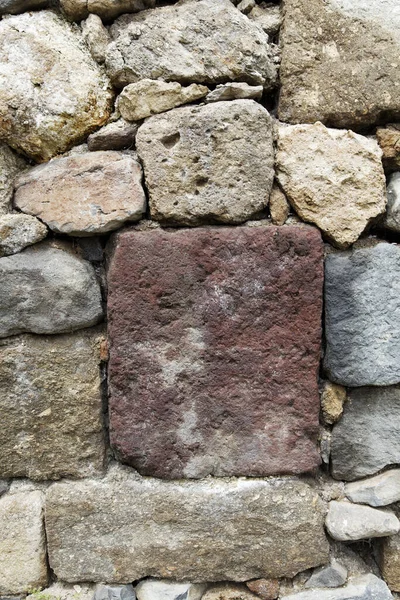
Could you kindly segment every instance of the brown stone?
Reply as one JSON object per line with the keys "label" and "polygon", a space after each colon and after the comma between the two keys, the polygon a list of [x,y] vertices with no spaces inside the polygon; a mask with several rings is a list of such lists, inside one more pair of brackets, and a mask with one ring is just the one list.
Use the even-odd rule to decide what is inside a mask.
{"label": "brown stone", "polygon": [[400,532],[399,534],[382,539],[377,543],[379,550],[379,564],[383,577],[392,591],[400,592]]}
{"label": "brown stone", "polygon": [[383,153],[382,161],[384,166],[387,171],[393,171],[400,170],[400,123],[389,124],[385,127],[379,127],[376,132],[376,136]]}
{"label": "brown stone", "polygon": [[248,581],[246,584],[249,589],[256,594],[263,600],[274,600],[278,598],[279,594],[279,581],[270,579],[257,579],[259,580]]}
{"label": "brown stone", "polygon": [[312,471],[319,463],[316,447],[319,405],[317,375],[320,353],[320,334],[322,267],[322,247],[319,231],[306,226],[268,227],[210,228],[167,232],[160,229],[146,232],[127,230],[116,236],[109,270],[110,360],[110,416],[111,442],[121,459],[144,474],[167,478],[239,475],[253,476]]}
{"label": "brown stone", "polygon": [[343,413],[343,407],[347,398],[346,391],[346,387],[326,381],[321,394],[321,408],[324,421],[327,424],[333,424],[340,420]]}

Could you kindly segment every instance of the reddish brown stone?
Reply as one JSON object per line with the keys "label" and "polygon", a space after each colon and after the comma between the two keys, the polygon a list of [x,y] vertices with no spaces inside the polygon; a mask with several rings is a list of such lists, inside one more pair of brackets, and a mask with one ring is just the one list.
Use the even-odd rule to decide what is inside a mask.
{"label": "reddish brown stone", "polygon": [[318,466],[319,458],[316,446],[319,406],[317,379],[320,350],[323,265],[321,237],[317,230],[306,226],[183,229],[176,231],[144,231],[126,230],[115,236],[109,272],[110,358],[110,425],[111,441],[121,460],[133,466],[143,474],[167,478],[240,475],[256,476],[308,472]]}
{"label": "reddish brown stone", "polygon": [[254,592],[257,595],[263,600],[276,600],[279,595],[279,581],[275,579],[259,579],[246,582],[246,584],[250,591]]}

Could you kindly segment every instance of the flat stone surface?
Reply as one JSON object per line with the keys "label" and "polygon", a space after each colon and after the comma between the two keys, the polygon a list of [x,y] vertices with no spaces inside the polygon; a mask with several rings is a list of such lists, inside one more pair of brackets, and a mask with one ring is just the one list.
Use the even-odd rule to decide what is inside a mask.
{"label": "flat stone surface", "polygon": [[110,150],[122,150],[128,148],[133,148],[135,144],[135,140],[138,127],[138,123],[130,123],[121,118],[116,121],[109,123],[99,130],[89,136],[87,142],[89,151]]}
{"label": "flat stone surface", "polygon": [[71,147],[92,131],[106,122],[110,113],[112,96],[107,79],[93,59],[78,32],[53,12],[49,11],[30,12],[4,19],[0,23],[0,137],[11,146],[39,162],[45,161]]}
{"label": "flat stone surface", "polygon": [[197,583],[198,584],[186,583],[177,583],[166,580],[146,579],[138,584],[136,588],[136,593],[138,600],[201,600],[208,586],[207,584]]}
{"label": "flat stone surface", "polygon": [[11,209],[11,201],[13,193],[15,179],[23,170],[26,166],[25,161],[4,144],[0,144],[0,215],[7,214]]}
{"label": "flat stone surface", "polygon": [[321,242],[317,230],[305,226],[279,228],[263,227],[190,229],[167,232],[160,229],[149,231],[125,231],[116,237],[109,273],[109,331],[111,350],[109,373],[110,391],[110,428],[111,442],[122,461],[132,465],[143,474],[169,478],[239,475],[251,476],[312,471],[320,463],[315,444],[318,427],[319,402],[316,377],[319,359],[322,268]]}
{"label": "flat stone surface", "polygon": [[332,473],[335,478],[350,481],[371,475],[392,464],[400,463],[400,443],[397,424],[400,417],[400,386],[391,387],[367,387],[349,391],[348,400],[345,406],[343,417],[333,429],[332,444]]}
{"label": "flat stone surface", "polygon": [[345,486],[345,495],[353,502],[367,504],[376,507],[388,505],[400,501],[400,469],[392,469],[381,474],[361,481],[350,483]]}
{"label": "flat stone surface", "polygon": [[372,574],[368,574],[353,578],[345,587],[335,589],[321,589],[309,590],[281,597],[281,600],[393,600],[393,596],[384,581]]}
{"label": "flat stone surface", "polygon": [[0,0],[0,15],[7,14],[17,14],[19,13],[37,9],[41,9],[45,7],[49,4],[49,0]]}
{"label": "flat stone surface", "polygon": [[354,387],[370,385],[382,386],[395,384],[400,381],[400,249],[399,245],[382,242],[368,247],[361,247],[345,252],[328,254],[325,262],[326,350],[324,365],[330,380],[341,385]]}
{"label": "flat stone surface", "polygon": [[380,510],[366,506],[353,504],[345,501],[333,501],[329,503],[329,507],[325,523],[328,532],[333,539],[340,541],[354,541],[378,537],[384,537],[396,534],[400,529],[400,523],[396,516],[393,512],[389,511]]}
{"label": "flat stone surface", "polygon": [[329,129],[320,123],[312,125],[281,126],[279,130],[278,149],[276,157],[278,181],[294,209],[303,220],[316,224],[332,243],[340,248],[344,248],[355,242],[371,221],[384,212],[386,204],[386,182],[381,160],[381,150],[375,140],[356,134],[352,131]]}
{"label": "flat stone surface", "polygon": [[179,108],[150,118],[140,127],[136,139],[138,153],[143,162],[152,218],[175,224],[196,225],[206,222],[238,223],[246,220],[266,207],[272,186],[274,156],[272,134],[272,121],[268,113],[262,106],[251,100],[237,100],[230,102],[221,102],[204,106]]}
{"label": "flat stone surface", "polygon": [[278,111],[280,120],[292,123],[311,123],[319,120],[330,126],[355,128],[371,125],[381,120],[386,121],[400,116],[400,95],[394,91],[400,84],[400,73],[398,61],[400,50],[400,8],[398,0],[289,0],[285,2],[284,21],[280,33],[282,49],[282,60],[280,74],[282,84]]}
{"label": "flat stone surface", "polygon": [[26,247],[41,241],[47,236],[47,227],[40,221],[34,217],[21,214],[9,214],[7,215],[0,215],[0,257],[17,253]]}
{"label": "flat stone surface", "polygon": [[382,575],[392,591],[400,592],[400,534],[399,534],[379,540],[378,547],[378,563],[382,573]]}
{"label": "flat stone surface", "polygon": [[382,223],[384,227],[395,232],[400,232],[400,172],[395,172],[390,177],[388,181],[387,192],[387,211],[384,219]]}
{"label": "flat stone surface", "polygon": [[123,152],[103,151],[86,153],[55,159],[44,165],[40,165],[28,171],[16,181],[14,202],[15,206],[25,213],[38,217],[54,231],[76,236],[83,236],[109,232],[120,227],[127,221],[138,221],[146,210],[146,200],[142,184],[142,169],[135,155]]}
{"label": "flat stone surface", "polygon": [[382,159],[385,169],[389,171],[393,171],[400,170],[400,123],[389,124],[384,127],[378,127],[376,131],[376,136],[383,153],[383,157]]}
{"label": "flat stone surface", "polygon": [[2,292],[0,296],[0,338],[24,332],[48,334],[65,332],[92,326],[99,322],[103,316],[100,288],[92,265],[72,254],[70,247],[66,245],[56,246],[43,242],[12,256],[0,258],[0,276],[2,283]]}
{"label": "flat stone surface", "polygon": [[47,571],[44,526],[43,522],[44,500],[42,493],[38,491],[26,492],[6,495],[0,498],[0,526],[1,530],[0,543],[0,595],[15,595],[26,592],[34,588],[40,588],[47,585]]}
{"label": "flat stone surface", "polygon": [[142,79],[159,79],[187,84],[194,83],[220,83],[232,80],[244,81],[248,83],[269,87],[276,82],[277,71],[272,59],[272,50],[268,44],[268,37],[260,27],[255,24],[233,6],[229,0],[181,0],[178,4],[161,7],[134,15],[123,15],[111,27],[110,31],[113,41],[109,46],[106,55],[106,69],[114,84],[119,88]]}
{"label": "flat stone surface", "polygon": [[3,426],[0,432],[0,477],[25,477],[42,480],[69,477],[80,478],[101,473],[105,454],[103,430],[100,372],[100,345],[103,338],[98,334],[85,332],[68,335],[47,337],[26,335],[0,341],[0,408]]}
{"label": "flat stone surface", "polygon": [[142,479],[128,468],[111,468],[106,479],[56,483],[47,491],[46,510],[46,525],[50,565],[58,577],[65,581],[86,581],[130,582],[149,575],[180,581],[198,582],[232,580],[243,581],[256,577],[276,577],[287,576],[327,561],[329,548],[323,529],[324,507],[316,492],[305,483],[287,478],[278,480],[220,480],[210,479],[200,482],[166,482],[149,478]]}
{"label": "flat stone surface", "polygon": [[212,102],[233,100],[238,99],[261,99],[263,92],[263,86],[254,86],[241,82],[231,82],[223,84],[217,85],[215,89],[209,92],[205,100],[206,103]]}
{"label": "flat stone surface", "polygon": [[347,579],[347,569],[334,559],[332,559],[329,565],[315,569],[312,575],[307,581],[305,585],[306,588],[335,588],[344,585]]}

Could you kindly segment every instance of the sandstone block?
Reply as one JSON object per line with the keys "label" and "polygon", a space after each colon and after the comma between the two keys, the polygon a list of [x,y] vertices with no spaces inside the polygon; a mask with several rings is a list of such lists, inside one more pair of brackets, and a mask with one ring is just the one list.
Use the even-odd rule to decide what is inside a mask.
{"label": "sandstone block", "polygon": [[319,461],[316,451],[319,403],[316,376],[319,359],[322,268],[321,243],[318,231],[304,226],[279,228],[268,227],[185,229],[172,233],[158,229],[151,231],[125,231],[116,237],[109,272],[109,330],[111,349],[109,376],[110,388],[110,423],[111,441],[121,459],[145,474],[168,478],[239,475],[249,476],[306,472],[314,469]]}
{"label": "sandstone block", "polygon": [[377,140],[383,152],[383,158],[382,158],[385,169],[389,171],[395,171],[400,169],[400,123],[395,124],[389,124],[385,127],[377,127],[376,134]]}
{"label": "sandstone block", "polygon": [[0,15],[9,14],[16,14],[32,10],[44,8],[49,4],[49,0],[0,0]]}
{"label": "sandstone block", "polygon": [[0,257],[17,253],[26,247],[42,240],[46,237],[48,231],[46,226],[34,217],[20,214],[0,215]]}
{"label": "sandstone block", "polygon": [[23,14],[4,19],[0,23],[0,137],[14,148],[41,162],[68,149],[92,131],[106,122],[110,112],[112,96],[107,79],[93,59],[76,30],[50,10]]}
{"label": "sandstone block", "polygon": [[303,220],[316,224],[335,245],[344,248],[355,242],[371,220],[384,212],[386,204],[385,189],[385,179],[381,159],[381,152],[375,140],[370,139],[350,131],[329,129],[320,123],[311,125],[280,126],[276,159],[278,181],[293,207]]}
{"label": "sandstone block", "polygon": [[271,193],[269,200],[269,209],[272,223],[279,226],[284,225],[289,215],[290,207],[285,195],[281,190],[278,185],[274,184]]}
{"label": "sandstone block", "polygon": [[123,15],[112,25],[110,30],[113,41],[109,46],[106,55],[106,63],[107,71],[114,84],[119,87],[145,79],[161,79],[167,81],[176,81],[184,84],[197,83],[219,83],[231,80],[244,81],[251,84],[269,86],[274,85],[276,80],[276,68],[272,59],[272,51],[268,44],[268,37],[262,30],[234,7],[229,0],[181,0],[178,4],[161,7],[134,15]]}
{"label": "sandstone block", "polygon": [[263,91],[263,86],[252,86],[245,83],[237,82],[230,82],[223,84],[217,85],[215,89],[209,92],[205,100],[206,103],[212,102],[233,100],[238,99],[261,99]]}
{"label": "sandstone block", "polygon": [[352,578],[346,586],[338,589],[319,589],[309,590],[282,597],[281,600],[393,600],[393,597],[386,583],[371,573],[361,576]]}
{"label": "sandstone block", "polygon": [[358,482],[350,483],[345,486],[345,494],[351,501],[364,504],[368,504],[375,507],[383,506],[395,503],[400,501],[400,469],[392,469],[381,474]]}
{"label": "sandstone block", "polygon": [[400,232],[400,172],[394,172],[391,176],[388,182],[387,191],[387,211],[383,222],[383,226],[395,232]]}
{"label": "sandstone block", "polygon": [[383,386],[400,382],[400,249],[399,245],[382,242],[368,247],[361,247],[345,252],[328,254],[325,264],[326,342],[325,368],[331,381],[342,385],[355,387],[368,385]]}
{"label": "sandstone block", "polygon": [[138,221],[146,210],[146,201],[141,182],[142,178],[142,169],[135,156],[128,153],[108,151],[99,151],[80,154],[56,159],[44,165],[40,165],[28,171],[16,181],[14,205],[25,213],[38,217],[56,232],[77,236],[94,235],[114,230],[127,221]]}
{"label": "sandstone block", "polygon": [[393,536],[380,540],[378,546],[379,551],[378,554],[378,561],[382,574],[382,575],[392,591],[400,592],[400,534],[398,534]]}
{"label": "sandstone block", "polygon": [[44,526],[43,521],[44,501],[42,493],[38,491],[31,491],[12,494],[8,494],[0,498],[0,526],[1,530],[0,543],[0,595],[15,595],[25,593],[31,589],[45,586],[47,582],[47,570]]}
{"label": "sandstone block", "polygon": [[282,48],[282,60],[280,74],[282,85],[279,104],[279,119],[291,123],[310,123],[321,121],[330,126],[356,128],[371,125],[382,120],[394,119],[400,115],[400,95],[393,92],[400,84],[400,71],[398,67],[398,58],[400,50],[400,12],[397,0],[289,0],[285,2],[284,21],[280,33]]}
{"label": "sandstone block", "polygon": [[325,381],[321,395],[321,407],[323,418],[325,423],[330,425],[336,423],[342,417],[344,404],[347,398],[346,389],[342,386]]}
{"label": "sandstone block", "polygon": [[176,224],[197,225],[206,222],[238,223],[247,220],[266,206],[272,186],[274,173],[273,168],[274,159],[271,118],[265,109],[252,100],[239,100],[196,107],[184,107],[150,118],[139,129],[136,140],[138,153],[144,164],[145,178],[149,192],[150,212],[154,219]]}
{"label": "sandstone block", "polygon": [[354,541],[371,538],[389,536],[398,533],[400,529],[400,523],[395,514],[390,511],[385,511],[361,505],[354,504],[344,501],[333,501],[329,503],[329,508],[325,523],[328,532],[335,540],[342,541]]}
{"label": "sandstone block", "polygon": [[146,579],[138,584],[136,588],[137,600],[202,600],[203,595],[207,588],[207,584],[176,583],[166,580]]}
{"label": "sandstone block", "polygon": [[323,529],[324,508],[317,494],[305,483],[295,480],[220,480],[210,479],[200,482],[166,482],[149,478],[142,479],[128,469],[111,469],[106,479],[56,483],[47,491],[46,510],[46,524],[50,565],[60,579],[67,581],[87,581],[130,582],[149,575],[180,581],[198,582],[228,580],[241,581],[256,577],[274,577],[287,576],[327,561],[329,547]]}
{"label": "sandstone block", "polygon": [[0,143],[0,215],[6,214],[10,211],[10,207],[14,186],[14,181],[18,174],[20,174],[26,166],[25,161],[11,150],[8,146]]}
{"label": "sandstone block", "polygon": [[138,124],[134,123],[130,123],[121,118],[116,121],[109,123],[99,130],[89,136],[87,142],[89,151],[110,150],[122,150],[128,148],[133,148],[135,144],[135,139],[138,128]]}
{"label": "sandstone block", "polygon": [[2,292],[0,296],[0,338],[24,332],[51,334],[74,330],[92,326],[100,321],[103,315],[100,289],[92,265],[71,253],[68,246],[56,247],[45,242],[26,249],[20,253],[12,256],[0,258],[0,276],[2,283]]}

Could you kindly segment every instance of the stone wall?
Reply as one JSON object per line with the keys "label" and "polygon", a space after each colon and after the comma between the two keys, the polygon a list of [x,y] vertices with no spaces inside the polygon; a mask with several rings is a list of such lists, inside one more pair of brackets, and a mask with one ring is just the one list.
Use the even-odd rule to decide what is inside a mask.
{"label": "stone wall", "polygon": [[385,600],[400,598],[400,7],[398,0],[284,0],[282,4],[248,0],[0,0],[0,411],[0,598],[43,600]]}

